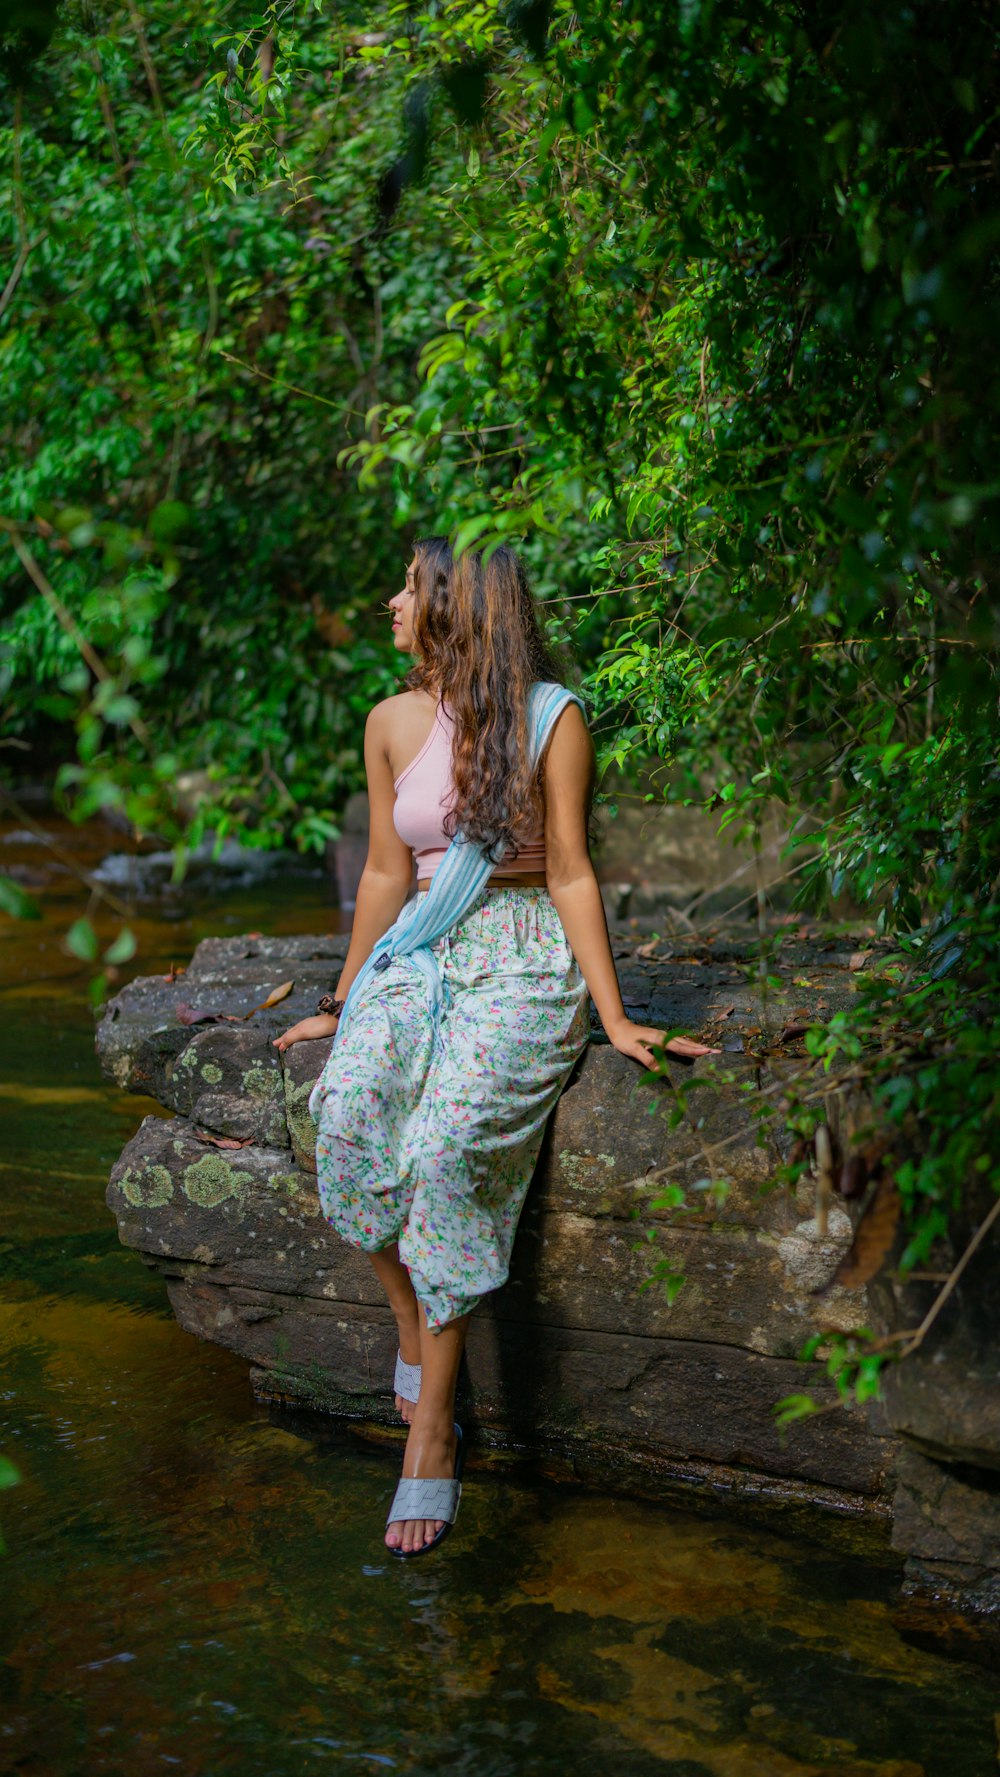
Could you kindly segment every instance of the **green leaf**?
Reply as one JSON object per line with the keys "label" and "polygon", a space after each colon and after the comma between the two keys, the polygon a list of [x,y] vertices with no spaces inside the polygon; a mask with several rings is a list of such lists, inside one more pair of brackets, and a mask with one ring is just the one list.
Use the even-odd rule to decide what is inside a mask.
{"label": "green leaf", "polygon": [[784,1426],[805,1418],[819,1411],[818,1405],[810,1395],[800,1393],[787,1395],[774,1404],[772,1410],[779,1426]]}
{"label": "green leaf", "polygon": [[976,104],[975,88],[970,80],[960,77],[954,77],[951,82],[952,91],[962,108],[970,113],[974,112]]}
{"label": "green leaf", "polygon": [[135,955],[137,948],[137,941],[132,931],[127,927],[123,927],[108,949],[104,953],[103,960],[106,965],[118,965],[127,962]]}
{"label": "green leaf", "polygon": [[154,539],[161,544],[173,543],[188,527],[191,520],[190,508],[184,502],[173,500],[160,502],[154,509],[150,518],[150,532]]}
{"label": "green leaf", "polygon": [[475,545],[495,524],[495,518],[492,513],[478,515],[461,523],[455,533],[452,546],[454,555],[458,556]]}
{"label": "green leaf", "polygon": [[108,980],[107,975],[102,971],[91,979],[88,986],[88,996],[92,1007],[96,1010],[103,1004],[107,994]]}
{"label": "green leaf", "polygon": [[99,948],[97,935],[89,920],[81,917],[67,931],[64,942],[67,950],[84,962],[92,963],[97,960]]}
{"label": "green leaf", "polygon": [[686,1275],[678,1272],[669,1271],[659,1279],[669,1308],[673,1305],[686,1281]]}
{"label": "green leaf", "polygon": [[41,919],[41,909],[36,901],[8,876],[0,875],[0,911],[15,919],[24,920]]}
{"label": "green leaf", "polygon": [[686,1196],[683,1187],[675,1183],[668,1183],[661,1193],[652,1201],[651,1208],[655,1210],[682,1208],[686,1206]]}
{"label": "green leaf", "polygon": [[113,726],[121,726],[127,724],[138,715],[139,706],[134,698],[126,693],[120,693],[108,699],[101,712],[105,720]]}
{"label": "green leaf", "polygon": [[93,532],[92,517],[91,512],[87,508],[70,506],[62,509],[56,515],[55,521],[57,528],[72,539],[77,534],[83,532]]}

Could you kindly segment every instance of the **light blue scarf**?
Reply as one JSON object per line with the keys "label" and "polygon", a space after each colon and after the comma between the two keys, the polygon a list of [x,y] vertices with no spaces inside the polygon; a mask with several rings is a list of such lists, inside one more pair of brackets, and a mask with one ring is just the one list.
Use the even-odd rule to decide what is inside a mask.
{"label": "light blue scarf", "polygon": [[[376,945],[354,980],[345,999],[334,1040],[334,1049],[346,1026],[362,986],[372,974],[387,969],[394,960],[407,956],[425,978],[434,1027],[434,1042],[438,1040],[443,992],[439,969],[431,945],[453,927],[478,896],[496,866],[482,847],[457,832],[435,871],[428,890],[415,896]],[[528,695],[529,754],[533,767],[541,756],[557,719],[570,701],[584,708],[581,697],[556,682],[536,681]],[[319,1081],[312,1097],[318,1095]]]}

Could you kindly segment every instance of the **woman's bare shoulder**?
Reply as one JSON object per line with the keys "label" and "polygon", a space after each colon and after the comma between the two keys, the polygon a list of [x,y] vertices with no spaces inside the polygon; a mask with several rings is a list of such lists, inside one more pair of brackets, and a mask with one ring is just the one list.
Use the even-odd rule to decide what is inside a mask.
{"label": "woman's bare shoulder", "polygon": [[594,748],[592,735],[584,712],[575,700],[569,700],[556,718],[553,726],[547,751],[550,758],[578,762],[592,756]]}
{"label": "woman's bare shoulder", "polygon": [[393,777],[397,776],[420,750],[429,735],[434,719],[435,699],[423,690],[401,690],[372,707],[366,725],[366,746],[376,748],[390,766]]}
{"label": "woman's bare shoulder", "polygon": [[373,706],[367,719],[367,725],[372,733],[382,737],[406,733],[414,722],[424,720],[434,711],[435,701],[426,691],[403,689],[381,700]]}

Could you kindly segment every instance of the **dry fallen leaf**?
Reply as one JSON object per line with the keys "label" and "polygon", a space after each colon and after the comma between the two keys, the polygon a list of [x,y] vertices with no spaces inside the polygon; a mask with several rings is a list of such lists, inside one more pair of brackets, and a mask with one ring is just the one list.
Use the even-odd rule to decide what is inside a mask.
{"label": "dry fallen leaf", "polygon": [[180,1002],[175,1009],[175,1015],[178,1021],[184,1025],[192,1025],[202,1023],[211,1023],[227,1021],[240,1021],[239,1015],[231,1015],[215,1011],[199,1010],[186,1002]]}
{"label": "dry fallen leaf", "polygon": [[253,1145],[253,1138],[240,1138],[219,1136],[200,1129],[195,1131],[196,1136],[199,1141],[213,1145],[221,1149],[239,1149],[249,1145]]}
{"label": "dry fallen leaf", "polygon": [[245,1020],[252,1017],[261,1010],[270,1008],[280,1003],[291,994],[294,988],[294,980],[289,980],[273,990],[263,1002],[244,1015]]}
{"label": "dry fallen leaf", "polygon": [[849,1289],[858,1289],[871,1280],[881,1267],[894,1242],[899,1220],[901,1204],[898,1189],[890,1174],[882,1174],[856,1228],[852,1244],[829,1280],[813,1291],[813,1295],[820,1295],[836,1285]]}

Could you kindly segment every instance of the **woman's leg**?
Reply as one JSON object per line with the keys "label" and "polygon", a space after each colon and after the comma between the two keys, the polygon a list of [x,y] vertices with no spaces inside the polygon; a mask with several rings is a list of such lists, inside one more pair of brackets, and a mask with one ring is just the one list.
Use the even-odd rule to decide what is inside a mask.
{"label": "woman's leg", "polygon": [[[410,1208],[417,1178],[407,1158],[405,1134],[415,1114],[419,1113],[433,1053],[433,1025],[424,981],[413,967],[402,961],[367,982],[311,1096],[310,1109],[317,1126],[316,1149],[318,1191],[325,1220],[349,1243],[367,1252],[397,1324],[401,1357],[408,1365],[422,1365],[421,1318],[409,1271],[400,1258],[397,1240]],[[396,1406],[405,1422],[412,1422],[416,1404],[396,1395]]]}
{"label": "woman's leg", "polygon": [[[441,1021],[441,1039],[403,1142],[403,1169],[414,1182],[413,1197],[398,1248],[412,1276],[421,1306],[421,1397],[407,1443],[403,1476],[445,1478],[454,1472],[454,1388],[470,1313],[481,1296],[505,1282],[515,1230],[548,1117],[588,1037],[587,991],[549,897],[540,893],[500,891],[466,918],[440,954],[450,999]],[[408,1550],[432,1540],[440,1523],[392,1522],[386,1532],[386,1544]]]}
{"label": "woman's leg", "polygon": [[[309,1105],[317,1124],[317,1185],[325,1219],[345,1240],[367,1252],[396,1319],[403,1362],[420,1364],[420,1340],[417,1301],[407,1268],[400,1260],[396,1242],[411,1203],[413,1185],[400,1171],[401,1140],[425,1082],[432,1046],[432,1027],[423,981],[402,968],[371,980],[339,1038]],[[407,1424],[413,1417],[413,1403],[396,1394],[396,1407]]]}
{"label": "woman's leg", "polygon": [[413,1187],[400,1166],[403,1138],[415,1106],[420,1102],[433,1047],[433,1032],[424,985],[415,971],[398,968],[370,978],[338,1039],[309,1101],[316,1124],[317,1187],[325,1219],[348,1242],[372,1255],[394,1246],[408,1213]]}
{"label": "woman's leg", "polygon": [[469,1313],[480,1298],[506,1282],[515,1231],[550,1114],[589,1036],[587,991],[552,902],[544,891],[500,889],[462,921],[442,960],[449,997],[423,1092],[402,1140],[402,1168],[413,1181],[413,1195],[397,1247],[432,1329]]}
{"label": "woman's leg", "polygon": [[[377,1277],[383,1288],[397,1324],[400,1354],[405,1364],[420,1365],[422,1361],[420,1328],[421,1322],[417,1300],[408,1271],[399,1258],[396,1244],[369,1255]],[[416,1404],[396,1394],[395,1405],[405,1422],[411,1423]]]}
{"label": "woman's leg", "polygon": [[[456,1459],[455,1396],[458,1373],[465,1342],[468,1316],[463,1316],[432,1332],[427,1325],[426,1315],[420,1310],[420,1360],[422,1367],[420,1398],[414,1411],[404,1457],[402,1473],[405,1478],[442,1478],[453,1474]],[[386,1545],[410,1551],[430,1542],[441,1528],[441,1521],[408,1520],[389,1523],[385,1535]]]}

